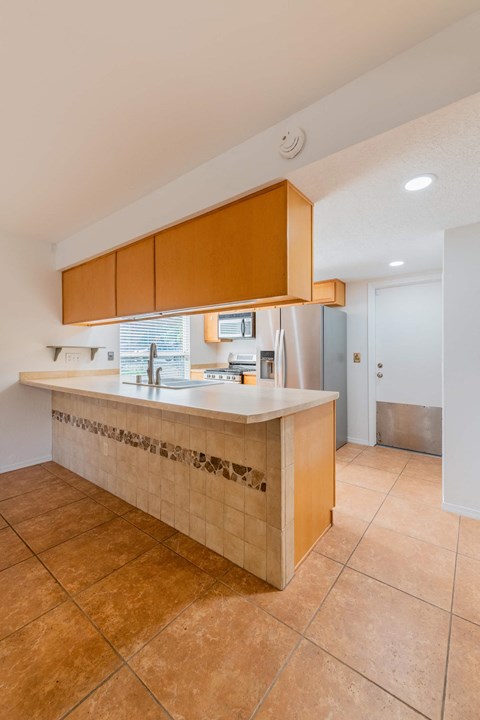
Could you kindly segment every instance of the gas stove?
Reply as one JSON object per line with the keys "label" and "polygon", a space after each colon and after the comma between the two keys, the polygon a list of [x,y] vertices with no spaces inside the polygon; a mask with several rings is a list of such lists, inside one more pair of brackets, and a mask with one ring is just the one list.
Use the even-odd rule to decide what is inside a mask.
{"label": "gas stove", "polygon": [[224,368],[215,368],[204,370],[204,378],[210,380],[221,380],[227,382],[243,383],[243,373],[248,372],[255,371],[256,367],[256,355],[252,353],[230,353],[228,357],[228,367]]}

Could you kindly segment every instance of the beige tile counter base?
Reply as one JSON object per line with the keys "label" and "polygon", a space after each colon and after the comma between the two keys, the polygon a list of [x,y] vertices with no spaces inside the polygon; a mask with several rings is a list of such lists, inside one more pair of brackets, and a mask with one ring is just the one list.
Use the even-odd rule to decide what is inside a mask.
{"label": "beige tile counter base", "polygon": [[146,408],[153,408],[198,416],[247,424],[267,421],[288,416],[338,399],[338,393],[321,391],[269,388],[230,383],[180,390],[146,387],[124,384],[118,375],[86,376],[55,378],[47,377],[40,379],[40,373],[34,373],[37,377],[33,378],[28,374],[21,374],[20,382],[31,387],[97,399],[115,401]]}

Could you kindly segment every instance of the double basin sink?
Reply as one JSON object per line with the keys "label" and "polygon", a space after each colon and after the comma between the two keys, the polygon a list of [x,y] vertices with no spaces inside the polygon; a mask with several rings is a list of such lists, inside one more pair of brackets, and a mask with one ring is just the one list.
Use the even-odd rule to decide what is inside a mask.
{"label": "double basin sink", "polygon": [[162,388],[169,389],[188,389],[197,387],[201,387],[219,384],[222,384],[221,381],[213,380],[194,380],[182,378],[170,378],[168,379],[162,379],[159,385],[146,382],[123,381],[123,384],[134,385],[162,389]]}

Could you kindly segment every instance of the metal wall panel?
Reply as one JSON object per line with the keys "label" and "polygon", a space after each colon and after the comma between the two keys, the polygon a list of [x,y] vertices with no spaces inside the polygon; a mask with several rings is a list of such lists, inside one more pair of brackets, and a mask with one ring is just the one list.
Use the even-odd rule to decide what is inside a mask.
{"label": "metal wall panel", "polygon": [[442,455],[442,408],[408,404],[376,402],[377,428],[377,444],[436,455]]}

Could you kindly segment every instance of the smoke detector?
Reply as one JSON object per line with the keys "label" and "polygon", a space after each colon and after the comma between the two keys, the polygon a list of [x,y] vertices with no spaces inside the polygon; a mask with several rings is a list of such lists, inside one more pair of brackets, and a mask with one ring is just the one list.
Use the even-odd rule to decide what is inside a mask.
{"label": "smoke detector", "polygon": [[305,143],[306,136],[303,130],[298,127],[287,129],[282,134],[279,148],[279,152],[282,157],[286,159],[292,159],[300,153]]}

